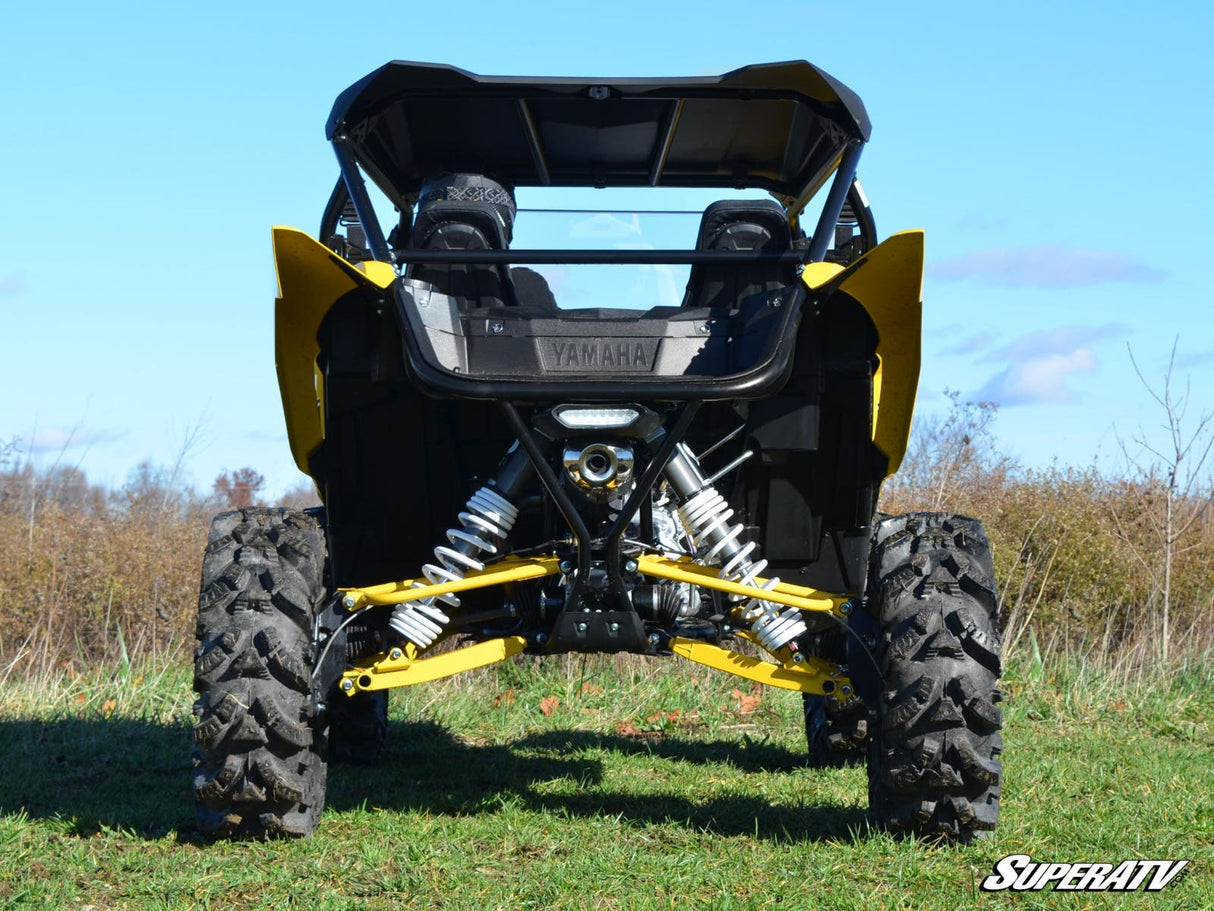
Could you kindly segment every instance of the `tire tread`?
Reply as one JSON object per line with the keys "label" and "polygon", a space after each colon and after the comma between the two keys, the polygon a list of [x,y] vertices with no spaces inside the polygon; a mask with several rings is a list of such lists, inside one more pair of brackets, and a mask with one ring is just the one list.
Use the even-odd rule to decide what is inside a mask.
{"label": "tire tread", "polygon": [[877,526],[870,568],[869,607],[883,632],[879,653],[884,683],[877,712],[877,725],[869,744],[870,815],[876,825],[898,833],[966,841],[994,828],[998,817],[1001,777],[1001,717],[997,684],[1001,668],[996,595],[989,543],[979,521],[963,516],[934,513],[914,513],[884,520]]}
{"label": "tire tread", "polygon": [[315,829],[324,801],[327,766],[327,739],[324,721],[313,698],[311,680],[313,614],[324,597],[324,533],[314,518],[281,508],[245,508],[216,516],[203,558],[195,656],[196,723],[194,727],[194,793],[198,828],[206,835],[218,838],[308,835]]}

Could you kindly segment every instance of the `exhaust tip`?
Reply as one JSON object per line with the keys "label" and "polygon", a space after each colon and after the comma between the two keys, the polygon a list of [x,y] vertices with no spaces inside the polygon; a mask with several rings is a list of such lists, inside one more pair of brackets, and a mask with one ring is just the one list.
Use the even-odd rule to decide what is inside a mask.
{"label": "exhaust tip", "polygon": [[594,443],[579,449],[567,448],[564,454],[564,466],[567,474],[577,487],[589,492],[608,492],[631,480],[633,465],[633,454],[631,448],[602,443]]}

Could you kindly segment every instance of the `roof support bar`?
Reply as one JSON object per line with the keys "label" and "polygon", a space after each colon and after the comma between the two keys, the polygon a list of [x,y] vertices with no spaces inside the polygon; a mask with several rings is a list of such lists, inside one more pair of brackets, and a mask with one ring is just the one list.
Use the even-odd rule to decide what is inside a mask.
{"label": "roof support bar", "polygon": [[848,192],[853,182],[864,143],[854,141],[844,152],[813,235],[807,255],[807,261],[812,262],[822,261],[829,247]]}
{"label": "roof support bar", "polygon": [[673,105],[665,126],[663,142],[659,154],[655,159],[649,177],[650,186],[657,186],[659,182],[668,157],[676,130],[684,108],[684,99],[679,99]]}
{"label": "roof support bar", "polygon": [[375,259],[391,264],[396,262],[386,241],[365,186],[362,176],[352,152],[346,144],[346,137],[342,135],[334,138],[332,143],[344,181],[364,232],[370,251]]}
{"label": "roof support bar", "polygon": [[526,137],[536,170],[542,184],[546,186],[551,184],[551,179],[548,167],[540,144],[539,137],[529,105],[525,98],[520,98],[518,102],[519,110],[525,127]]}

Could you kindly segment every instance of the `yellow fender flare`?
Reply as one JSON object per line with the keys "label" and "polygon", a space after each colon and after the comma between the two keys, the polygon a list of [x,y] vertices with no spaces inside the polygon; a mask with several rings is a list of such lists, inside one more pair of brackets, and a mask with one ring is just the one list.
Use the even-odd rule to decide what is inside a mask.
{"label": "yellow fender flare", "polygon": [[377,261],[351,264],[300,230],[276,225],[272,233],[278,292],[275,308],[275,358],[289,442],[296,465],[306,474],[310,474],[308,460],[324,439],[324,378],[317,363],[319,348],[317,334],[322,321],[335,302],[358,288],[379,297],[397,276],[390,264]]}
{"label": "yellow fender flare", "polygon": [[802,271],[802,279],[810,290],[824,300],[838,291],[846,294],[861,304],[874,323],[878,337],[877,350],[878,363],[873,382],[873,442],[888,459],[886,477],[895,473],[900,465],[908,444],[921,361],[922,289],[924,258],[924,233],[919,229],[893,235],[846,268],[831,263],[811,263]]}

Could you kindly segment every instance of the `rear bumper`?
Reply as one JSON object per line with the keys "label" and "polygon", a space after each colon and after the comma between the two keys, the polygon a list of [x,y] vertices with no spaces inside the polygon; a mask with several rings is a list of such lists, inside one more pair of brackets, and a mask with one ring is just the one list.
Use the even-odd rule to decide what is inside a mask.
{"label": "rear bumper", "polygon": [[404,279],[393,289],[409,366],[421,386],[431,395],[534,403],[558,401],[715,401],[763,398],[779,392],[791,370],[806,293],[800,283],[779,293],[753,295],[732,311],[698,308],[656,308],[646,312],[608,310],[551,312],[519,307],[460,309],[453,299],[433,290],[429,284]]}

